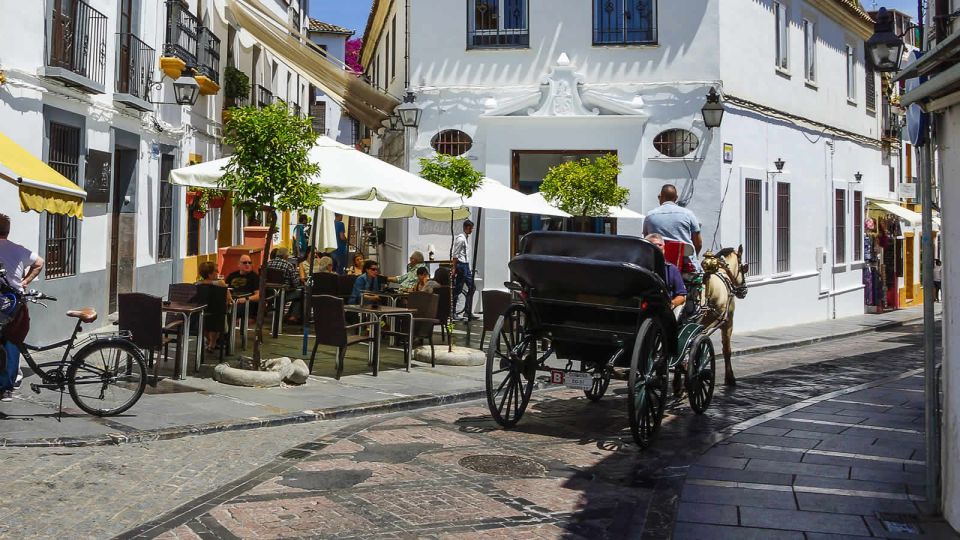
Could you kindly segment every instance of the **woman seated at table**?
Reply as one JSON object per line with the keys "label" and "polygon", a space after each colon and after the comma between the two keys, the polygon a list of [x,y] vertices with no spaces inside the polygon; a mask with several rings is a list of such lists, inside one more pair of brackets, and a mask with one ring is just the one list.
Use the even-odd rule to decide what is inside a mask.
{"label": "woman seated at table", "polygon": [[378,294],[382,289],[384,280],[379,275],[379,264],[377,261],[369,260],[363,263],[363,274],[356,279],[352,292],[348,300],[347,304],[360,304],[365,300],[369,301],[378,299]]}
{"label": "woman seated at table", "polygon": [[365,261],[362,253],[358,252],[353,255],[353,265],[346,269],[346,275],[356,276],[360,276],[364,274]]}
{"label": "woman seated at table", "polygon": [[[218,270],[215,262],[211,261],[202,262],[198,267],[199,278],[196,285],[212,285],[227,288],[226,283],[218,277]],[[205,333],[206,341],[206,352],[212,352],[216,347],[220,336],[220,332],[215,330],[211,331],[207,330]],[[232,303],[232,297],[228,288],[225,296],[227,309]]]}
{"label": "woman seated at table", "polygon": [[395,277],[388,277],[388,281],[397,283],[401,289],[411,290],[417,282],[417,273],[420,268],[425,268],[423,252],[417,251],[413,251],[410,256],[406,273]]}
{"label": "woman seated at table", "polygon": [[311,255],[298,265],[298,270],[302,281],[305,283],[311,274],[311,258],[313,261],[312,273],[336,273],[333,269],[333,261],[330,256],[323,254],[318,254],[314,255],[311,251]]}
{"label": "woman seated at table", "polygon": [[424,266],[423,266],[416,269],[417,282],[413,286],[412,290],[416,292],[423,291],[421,292],[433,293],[435,289],[441,286],[440,284],[430,278],[428,269]]}

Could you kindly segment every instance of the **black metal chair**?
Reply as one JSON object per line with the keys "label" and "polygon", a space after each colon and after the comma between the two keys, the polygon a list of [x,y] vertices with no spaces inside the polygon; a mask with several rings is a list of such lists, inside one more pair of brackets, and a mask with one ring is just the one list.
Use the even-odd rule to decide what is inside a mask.
{"label": "black metal chair", "polygon": [[266,289],[270,291],[266,302],[261,302],[260,305],[273,310],[273,318],[271,324],[271,332],[273,338],[277,338],[280,330],[282,326],[285,309],[285,293],[287,289],[286,277],[282,269],[266,268]]}
{"label": "black metal chair", "polygon": [[[148,364],[154,368],[152,385],[156,385],[158,378],[159,363],[154,354],[162,348],[164,362],[168,357],[168,346],[172,339],[164,335],[162,307],[162,298],[144,293],[120,293],[118,297],[118,327],[121,332],[129,332],[132,340],[136,346],[148,352]],[[180,345],[179,341],[175,352],[179,355]]]}
{"label": "black metal chair", "polygon": [[312,295],[322,295],[339,296],[339,291],[338,287],[339,277],[337,274],[325,272],[312,273],[312,280],[311,291]]}
{"label": "black metal chair", "polygon": [[434,287],[434,292],[438,297],[438,305],[435,318],[436,320],[436,325],[440,325],[441,329],[441,335],[442,339],[446,339],[447,331],[447,324],[451,316],[451,303],[450,292],[451,288],[448,286]]}
{"label": "black metal chair", "polygon": [[315,343],[310,358],[309,370],[312,374],[316,354],[319,344],[336,347],[336,379],[339,380],[343,372],[346,350],[349,346],[361,343],[369,343],[368,362],[372,363],[375,350],[375,339],[373,335],[352,335],[347,331],[369,327],[374,335],[376,321],[363,322],[356,324],[347,325],[344,310],[344,301],[334,296],[326,295],[314,295],[311,300],[314,322]]}
{"label": "black metal chair", "polygon": [[[178,338],[178,347],[188,347],[189,336],[195,334],[197,326],[197,321],[192,319],[191,328],[185,328],[181,333],[181,328],[184,324],[185,318],[183,315],[175,313],[167,313],[164,320],[163,331],[165,335],[176,335]],[[168,292],[167,299],[172,302],[196,304],[198,292],[196,284],[184,283],[177,283],[168,285]]]}
{"label": "black metal chair", "polygon": [[512,302],[512,296],[509,292],[497,290],[483,290],[481,293],[483,306],[482,321],[483,325],[480,340],[480,347],[483,351],[483,341],[486,333],[493,331],[497,321],[502,314],[508,309]]}
{"label": "black metal chair", "polygon": [[351,296],[355,282],[358,276],[348,275],[340,275],[338,277],[337,294],[335,295],[346,301]]}
{"label": "black metal chair", "polygon": [[407,299],[407,308],[415,310],[413,322],[413,338],[422,340],[427,338],[431,351],[431,365],[435,368],[435,352],[433,340],[434,326],[439,323],[436,318],[440,299],[437,294],[420,291],[410,293]]}
{"label": "black metal chair", "polygon": [[[228,326],[227,321],[227,287],[213,284],[198,284],[197,303],[205,305],[203,326],[204,332],[215,331],[220,334],[216,347],[219,353],[219,360],[223,360],[226,344],[225,333]],[[201,356],[201,364],[205,358],[206,347]],[[201,336],[200,341],[204,340],[206,336]],[[196,372],[200,366],[195,366]]]}

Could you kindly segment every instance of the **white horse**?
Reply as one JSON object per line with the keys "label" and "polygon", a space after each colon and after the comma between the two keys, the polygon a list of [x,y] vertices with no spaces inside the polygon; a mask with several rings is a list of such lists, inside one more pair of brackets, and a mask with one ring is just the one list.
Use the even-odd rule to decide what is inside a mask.
{"label": "white horse", "polygon": [[716,268],[711,268],[710,254],[705,255],[703,265],[706,273],[703,291],[702,305],[708,308],[703,319],[704,326],[718,325],[721,331],[722,349],[725,366],[725,385],[734,386],[736,382],[731,363],[731,340],[733,329],[733,319],[735,307],[735,298],[745,298],[747,292],[746,277],[749,266],[741,262],[743,249],[741,244],[738,249],[724,248],[715,254]]}

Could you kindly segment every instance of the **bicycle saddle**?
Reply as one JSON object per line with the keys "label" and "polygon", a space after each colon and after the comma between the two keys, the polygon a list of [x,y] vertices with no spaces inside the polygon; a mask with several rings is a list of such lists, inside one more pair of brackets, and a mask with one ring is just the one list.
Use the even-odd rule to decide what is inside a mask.
{"label": "bicycle saddle", "polygon": [[72,317],[80,319],[84,323],[91,323],[97,320],[98,315],[94,308],[82,308],[74,310],[67,311],[66,314],[67,317]]}

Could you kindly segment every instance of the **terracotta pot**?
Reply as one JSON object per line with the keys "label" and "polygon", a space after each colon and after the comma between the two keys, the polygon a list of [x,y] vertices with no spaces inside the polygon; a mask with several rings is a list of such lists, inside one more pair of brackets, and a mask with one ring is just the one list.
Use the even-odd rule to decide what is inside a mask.
{"label": "terracotta pot", "polygon": [[207,213],[201,210],[194,210],[192,214],[192,216],[196,219],[201,219],[205,217],[206,214]]}
{"label": "terracotta pot", "polygon": [[208,204],[209,208],[223,208],[225,201],[225,197],[221,196],[210,197]]}
{"label": "terracotta pot", "polygon": [[197,199],[199,195],[199,193],[195,191],[187,191],[186,194],[186,204],[188,205],[192,205]]}

